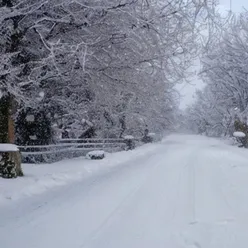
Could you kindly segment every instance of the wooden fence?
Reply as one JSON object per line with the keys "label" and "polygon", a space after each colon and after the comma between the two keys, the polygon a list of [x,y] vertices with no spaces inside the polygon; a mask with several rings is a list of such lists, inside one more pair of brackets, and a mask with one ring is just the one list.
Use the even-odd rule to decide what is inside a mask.
{"label": "wooden fence", "polygon": [[48,163],[58,161],[66,158],[70,158],[82,156],[85,156],[88,152],[96,150],[103,150],[107,152],[115,152],[127,149],[127,140],[123,139],[62,139],[58,140],[56,144],[46,145],[24,146],[18,146],[21,152],[24,163],[42,163],[46,162]]}

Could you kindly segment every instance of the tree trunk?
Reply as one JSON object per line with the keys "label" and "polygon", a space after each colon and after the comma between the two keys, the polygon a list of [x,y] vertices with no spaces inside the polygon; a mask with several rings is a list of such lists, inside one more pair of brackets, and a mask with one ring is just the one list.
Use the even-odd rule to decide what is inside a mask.
{"label": "tree trunk", "polygon": [[0,100],[0,143],[8,143],[8,129],[9,123],[8,122],[9,115],[10,97],[9,95],[5,95],[7,96],[3,96]]}
{"label": "tree trunk", "polygon": [[11,115],[9,115],[8,118],[8,143],[10,143],[14,144],[15,142],[15,132],[14,121]]}
{"label": "tree trunk", "polygon": [[8,117],[8,143],[10,143],[14,144],[15,142],[15,123],[13,117],[17,109],[17,106],[13,97],[11,96],[9,100]]}
{"label": "tree trunk", "polygon": [[[15,142],[15,126],[13,116],[16,110],[17,106],[16,107],[15,101],[13,97],[9,95],[5,96],[0,99],[0,143],[10,143],[14,144]],[[21,166],[21,155],[19,151],[14,151],[9,153],[11,161],[15,164],[16,168],[17,176],[23,176],[23,174]]]}
{"label": "tree trunk", "polygon": [[127,116],[123,115],[119,118],[119,120],[121,127],[121,131],[119,137],[120,138],[122,138],[123,135],[126,130],[126,117]]}
{"label": "tree trunk", "polygon": [[15,132],[13,116],[16,110],[15,102],[13,97],[9,95],[6,95],[0,99],[0,143],[15,143]]}

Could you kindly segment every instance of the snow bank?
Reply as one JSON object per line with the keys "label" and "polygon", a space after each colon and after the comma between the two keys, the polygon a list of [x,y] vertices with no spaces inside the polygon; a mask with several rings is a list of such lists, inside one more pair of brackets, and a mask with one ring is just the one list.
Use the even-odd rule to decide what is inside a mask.
{"label": "snow bank", "polygon": [[242,132],[235,132],[234,131],[233,136],[238,138],[242,138],[246,137],[246,134]]}
{"label": "snow bank", "polygon": [[15,151],[19,151],[18,147],[17,146],[13,144],[3,143],[4,144],[0,144],[0,152],[8,152]]}
{"label": "snow bank", "polygon": [[66,160],[51,164],[42,164],[38,165],[30,164],[23,164],[22,166],[25,176],[12,180],[8,180],[0,178],[0,205],[8,203],[11,199],[13,201],[23,199],[35,195],[43,193],[54,188],[72,183],[95,175],[105,170],[107,171],[113,167],[120,166],[125,166],[125,163],[137,158],[142,157],[157,150],[160,145],[149,144],[130,151],[124,151],[111,154],[105,154],[106,158],[103,160],[89,160],[85,158],[78,158]]}

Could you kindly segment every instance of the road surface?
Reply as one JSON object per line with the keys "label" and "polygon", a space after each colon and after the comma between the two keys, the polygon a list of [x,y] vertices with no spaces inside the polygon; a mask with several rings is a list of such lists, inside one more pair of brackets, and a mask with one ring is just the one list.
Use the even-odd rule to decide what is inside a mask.
{"label": "road surface", "polygon": [[198,136],[182,135],[172,135],[163,141],[155,152],[149,153],[130,162],[106,172],[102,172],[90,178],[30,198],[0,207],[0,248],[153,248],[248,248],[248,151],[228,146],[216,140]]}

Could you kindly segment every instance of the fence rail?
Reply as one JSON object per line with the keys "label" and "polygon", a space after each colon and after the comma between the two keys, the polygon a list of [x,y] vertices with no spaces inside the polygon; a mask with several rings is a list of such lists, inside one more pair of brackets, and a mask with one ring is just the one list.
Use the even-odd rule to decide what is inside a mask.
{"label": "fence rail", "polygon": [[78,143],[121,143],[125,142],[125,139],[121,138],[116,139],[114,138],[108,138],[104,139],[100,138],[90,138],[86,139],[62,139],[58,140],[58,143],[69,143],[73,142]]}
{"label": "fence rail", "polygon": [[88,152],[96,150],[103,150],[107,152],[114,152],[124,150],[126,149],[128,145],[127,140],[123,139],[62,139],[58,140],[56,144],[44,145],[38,145],[18,146],[21,152],[23,159],[23,163],[34,163],[53,162],[61,160],[61,159],[70,158],[81,156],[85,156]]}

